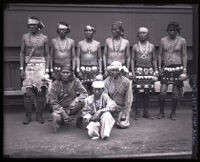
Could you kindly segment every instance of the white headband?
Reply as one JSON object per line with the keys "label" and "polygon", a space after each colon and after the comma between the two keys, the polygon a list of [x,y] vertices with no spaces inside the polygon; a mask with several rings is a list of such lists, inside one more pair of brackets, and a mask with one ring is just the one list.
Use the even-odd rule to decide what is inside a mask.
{"label": "white headband", "polygon": [[140,27],[138,31],[139,32],[144,32],[149,33],[149,30],[145,27]]}
{"label": "white headband", "polygon": [[41,22],[38,20],[29,18],[28,20],[28,24],[39,24]]}
{"label": "white headband", "polygon": [[66,25],[60,24],[59,23],[58,29],[68,29],[68,27]]}

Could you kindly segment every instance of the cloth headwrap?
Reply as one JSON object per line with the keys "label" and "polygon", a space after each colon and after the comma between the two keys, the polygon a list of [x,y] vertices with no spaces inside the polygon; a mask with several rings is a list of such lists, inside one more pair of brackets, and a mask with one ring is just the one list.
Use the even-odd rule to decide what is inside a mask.
{"label": "cloth headwrap", "polygon": [[62,66],[61,72],[70,71],[70,73],[72,69],[71,66],[64,66],[63,68]]}
{"label": "cloth headwrap", "polygon": [[66,25],[58,23],[58,29],[68,29],[70,28]]}
{"label": "cloth headwrap", "polygon": [[113,61],[107,68],[109,70],[117,69],[117,70],[121,71],[123,68],[121,62],[117,61]]}
{"label": "cloth headwrap", "polygon": [[92,84],[92,87],[95,88],[104,88],[104,82],[102,81],[96,80],[98,81],[94,81]]}
{"label": "cloth headwrap", "polygon": [[123,23],[121,21],[117,21],[112,24],[113,25],[114,25],[118,27],[123,33],[124,31],[124,30],[122,26]]}
{"label": "cloth headwrap", "polygon": [[46,26],[42,23],[43,22],[38,19],[36,19],[29,17],[28,20],[28,25],[29,25],[33,24],[40,25],[41,30],[44,26],[45,27]]}
{"label": "cloth headwrap", "polygon": [[149,33],[149,32],[148,28],[144,27],[140,27],[138,30],[138,32],[144,32]]}
{"label": "cloth headwrap", "polygon": [[86,25],[84,30],[92,30],[94,33],[96,30],[93,26],[89,25]]}

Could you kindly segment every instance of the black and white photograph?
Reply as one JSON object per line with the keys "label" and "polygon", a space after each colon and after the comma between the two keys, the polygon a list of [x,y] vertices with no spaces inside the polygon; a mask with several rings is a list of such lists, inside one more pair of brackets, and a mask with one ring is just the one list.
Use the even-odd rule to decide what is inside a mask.
{"label": "black and white photograph", "polygon": [[115,4],[37,3],[5,3],[3,10],[3,118],[3,158],[8,159],[25,159],[29,158],[54,159],[116,159],[120,158],[131,159],[198,159],[198,107],[197,103],[198,83],[197,77],[198,67],[198,15],[199,9],[197,4],[129,4],[125,3]]}

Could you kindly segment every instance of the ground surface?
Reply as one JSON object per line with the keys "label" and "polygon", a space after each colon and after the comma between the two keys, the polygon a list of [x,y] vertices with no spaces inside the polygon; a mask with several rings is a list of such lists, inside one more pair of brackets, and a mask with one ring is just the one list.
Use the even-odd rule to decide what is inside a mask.
{"label": "ground surface", "polygon": [[[153,120],[141,118],[136,121],[132,119],[130,128],[126,129],[119,129],[114,127],[111,133],[111,137],[106,140],[93,140],[89,139],[86,130],[77,128],[75,127],[75,123],[61,127],[57,133],[54,133],[51,125],[49,112],[45,112],[44,116],[46,121],[43,125],[36,122],[34,113],[33,120],[29,125],[23,125],[22,122],[24,119],[24,110],[22,109],[14,110],[16,109],[6,109],[4,112],[4,144],[3,151],[4,155],[8,155],[13,158],[82,158],[87,157],[91,158],[106,157],[132,157],[137,154],[142,156],[146,154],[155,153],[175,153],[192,152],[192,109],[191,104],[184,104],[178,106],[177,113],[177,120],[173,121],[168,118],[170,112],[170,108],[169,106],[165,108],[166,116],[163,120],[155,119]],[[158,107],[151,106],[149,111],[155,116],[158,112]]]}

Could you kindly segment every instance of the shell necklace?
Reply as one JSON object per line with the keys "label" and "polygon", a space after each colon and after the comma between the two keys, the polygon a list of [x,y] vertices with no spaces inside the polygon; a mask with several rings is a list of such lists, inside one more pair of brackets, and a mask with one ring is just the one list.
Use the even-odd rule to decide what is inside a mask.
{"label": "shell necklace", "polygon": [[41,40],[43,34],[41,33],[33,35],[31,33],[29,34],[30,40],[29,38],[31,45],[32,43],[33,48],[34,47],[38,46]]}
{"label": "shell necklace", "polygon": [[121,47],[121,41],[122,43],[121,38],[121,36],[119,40],[117,40],[113,38],[112,40],[113,46],[113,51],[116,53],[114,54],[118,54],[118,53]]}
{"label": "shell necklace", "polygon": [[67,49],[68,50],[69,49],[68,38],[66,37],[65,39],[61,40],[59,36],[58,45],[59,45],[59,49],[62,53],[63,52]]}
{"label": "shell necklace", "polygon": [[91,54],[92,45],[93,43],[93,38],[91,42],[92,43],[87,43],[86,38],[84,42],[89,54]]}
{"label": "shell necklace", "polygon": [[150,45],[149,41],[147,41],[145,46],[142,46],[139,40],[138,44],[139,50],[140,50],[142,54],[141,57],[142,59],[146,59],[147,57],[147,55],[150,49]]}

